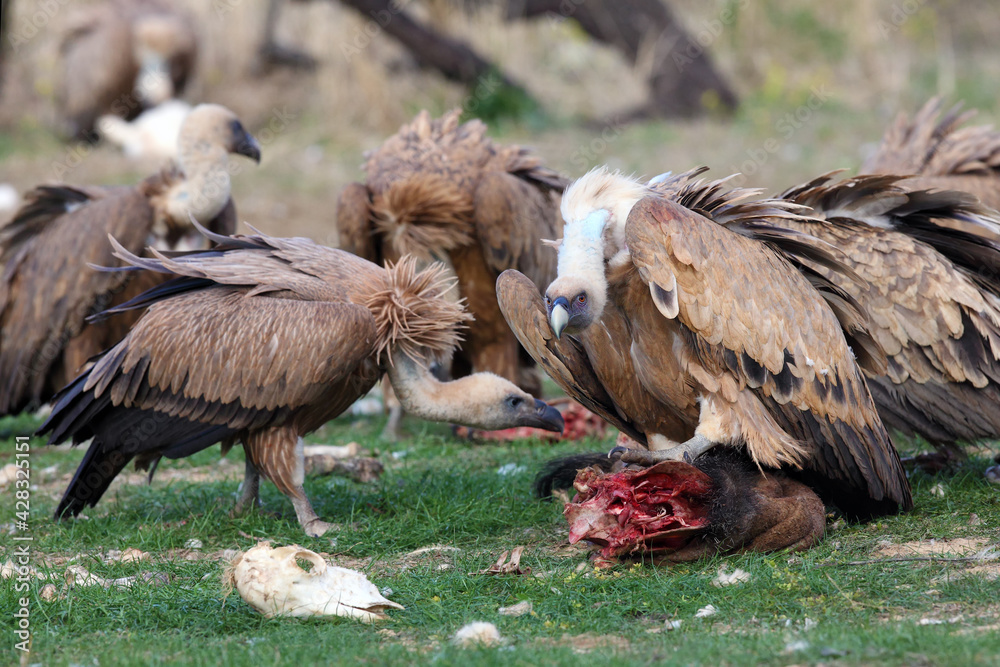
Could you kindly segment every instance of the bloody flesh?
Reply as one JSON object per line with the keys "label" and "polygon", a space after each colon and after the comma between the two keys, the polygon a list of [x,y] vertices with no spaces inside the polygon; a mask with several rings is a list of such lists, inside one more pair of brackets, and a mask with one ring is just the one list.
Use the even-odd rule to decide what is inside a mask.
{"label": "bloody flesh", "polygon": [[625,470],[614,473],[605,473],[595,468],[587,468],[579,472],[574,483],[577,494],[564,511],[570,526],[570,543],[586,540],[599,546],[601,556],[611,558],[634,553],[662,553],[676,550],[684,546],[696,535],[704,532],[709,523],[708,512],[713,485],[710,477],[690,464],[674,461],[665,461],[643,470]]}

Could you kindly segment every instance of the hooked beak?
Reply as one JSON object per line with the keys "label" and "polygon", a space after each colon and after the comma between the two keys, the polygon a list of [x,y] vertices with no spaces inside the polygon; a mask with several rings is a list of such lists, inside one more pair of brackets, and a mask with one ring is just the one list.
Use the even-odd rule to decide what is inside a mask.
{"label": "hooked beak", "polygon": [[235,140],[233,153],[245,156],[253,160],[259,164],[261,157],[261,149],[259,144],[253,136],[244,130],[241,135]]}
{"label": "hooked beak", "polygon": [[564,297],[558,297],[552,303],[552,307],[549,316],[550,325],[557,338],[561,338],[561,334],[568,324],[570,318],[568,310],[569,305],[568,300]]}
{"label": "hooked beak", "polygon": [[555,408],[547,404],[543,401],[536,399],[533,414],[528,416],[523,425],[560,433],[562,433],[564,426],[564,421],[560,412]]}

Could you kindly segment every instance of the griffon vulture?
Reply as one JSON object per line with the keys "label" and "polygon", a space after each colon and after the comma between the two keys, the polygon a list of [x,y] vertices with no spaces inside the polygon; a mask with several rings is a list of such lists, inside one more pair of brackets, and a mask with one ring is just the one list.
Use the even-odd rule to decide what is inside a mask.
{"label": "griffon vulture", "polygon": [[902,113],[887,130],[877,151],[865,161],[860,170],[860,174],[914,175],[900,184],[909,189],[935,189],[958,190],[974,194],[986,205],[994,209],[1000,209],[1000,134],[990,126],[959,127],[976,114],[974,110],[961,113],[961,105],[957,105],[941,117],[942,102],[938,97],[928,101],[912,120]]}
{"label": "griffon vulture", "polygon": [[129,313],[106,323],[86,325],[86,316],[123,302],[155,284],[155,273],[136,277],[92,271],[87,264],[108,266],[116,264],[107,238],[110,233],[134,254],[148,245],[165,250],[199,247],[204,240],[191,224],[191,218],[218,232],[229,233],[235,228],[235,211],[230,195],[229,153],[237,153],[259,162],[260,148],[231,111],[216,105],[200,105],[187,117],[179,140],[179,163],[133,187],[43,186],[30,192],[23,207],[0,232],[0,260],[4,266],[0,282],[0,415],[8,415],[45,402],[78,373],[89,358],[118,342],[139,314]]}
{"label": "griffon vulture", "polygon": [[869,314],[871,334],[887,354],[888,364],[885,374],[866,371],[870,389],[884,423],[905,433],[922,435],[948,458],[962,458],[962,453],[953,442],[1000,438],[1000,219],[969,194],[955,191],[913,189],[920,180],[870,174],[831,183],[829,174],[783,193],[782,198],[807,207],[808,218],[787,221],[786,226],[831,243],[846,255],[844,261],[868,283],[867,288],[826,267],[813,265],[813,269],[858,301]]}
{"label": "griffon vulture", "polygon": [[74,515],[97,502],[114,478],[133,457],[141,468],[162,457],[181,458],[221,441],[226,449],[238,440],[246,452],[246,475],[238,511],[256,502],[260,473],[291,499],[300,524],[311,537],[323,534],[330,526],[318,518],[304,492],[302,437],[342,413],[386,373],[405,409],[422,418],[490,429],[527,425],[561,432],[563,422],[559,412],[496,375],[481,372],[452,382],[439,382],[427,371],[430,360],[448,352],[458,343],[460,326],[468,319],[461,305],[442,296],[449,287],[439,264],[417,272],[415,260],[406,257],[385,269],[344,251],[322,247],[306,239],[258,236],[211,237],[218,247],[169,257],[153,251],[154,258],[138,258],[116,243],[116,255],[135,267],[177,276],[116,309],[147,308],[145,313],[121,342],[98,358],[93,366],[60,392],[53,412],[40,433],[51,433],[50,443],[94,439],[57,509],[56,516]]}
{"label": "griffon vulture", "polygon": [[131,120],[145,108],[156,105],[182,92],[193,72],[197,56],[197,36],[192,18],[172,5],[158,0],[116,0],[78,11],[60,44],[59,79],[56,95],[59,112],[66,122],[68,136],[83,140],[93,140],[96,120],[102,115],[111,114]]}
{"label": "griffon vulture", "polygon": [[[555,276],[555,256],[537,242],[540,238],[558,238],[562,224],[558,211],[559,194],[568,182],[542,164],[539,158],[520,146],[499,146],[486,136],[486,126],[477,120],[459,124],[460,109],[433,121],[425,110],[367,157],[366,182],[349,184],[340,195],[337,217],[341,248],[377,263],[397,260],[408,253],[423,262],[442,261],[455,273],[459,293],[473,318],[464,341],[452,361],[452,375],[458,377],[472,371],[492,371],[537,395],[541,382],[530,358],[524,354],[500,313],[494,288],[498,273],[510,268],[519,270],[540,286],[548,284]],[[390,423],[390,434],[398,418],[398,413]]]}
{"label": "griffon vulture", "polygon": [[645,464],[664,459],[693,458],[716,445],[744,446],[754,462],[764,468],[802,469],[799,475],[848,515],[863,517],[909,508],[912,503],[906,477],[877,413],[858,365],[884,370],[885,358],[865,329],[865,317],[848,295],[802,264],[803,257],[851,276],[830,246],[806,235],[781,228],[785,221],[798,218],[796,205],[779,201],[741,202],[757,191],[722,191],[721,183],[686,182],[687,175],[653,187],[597,169],[571,185],[563,197],[564,236],[559,249],[558,277],[547,289],[544,303],[530,281],[510,270],[496,284],[501,309],[520,341],[550,376],[572,396],[650,450],[624,450],[621,460]]}

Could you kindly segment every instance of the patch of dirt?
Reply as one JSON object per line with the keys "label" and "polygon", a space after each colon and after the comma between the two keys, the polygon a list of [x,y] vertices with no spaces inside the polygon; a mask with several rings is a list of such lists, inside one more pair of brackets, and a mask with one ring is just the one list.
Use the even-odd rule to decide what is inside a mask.
{"label": "patch of dirt", "polygon": [[956,571],[946,571],[943,575],[933,578],[930,583],[935,586],[954,582],[964,578],[974,577],[983,581],[995,581],[1000,579],[1000,563],[986,563],[963,569]]}
{"label": "patch of dirt", "polygon": [[576,635],[563,634],[559,639],[549,638],[541,638],[533,642],[537,645],[556,647],[570,647],[576,654],[585,654],[599,648],[610,647],[617,651],[628,651],[631,647],[630,642],[625,638],[615,635],[597,635],[589,633],[584,633]]}
{"label": "patch of dirt", "polygon": [[949,556],[966,556],[975,554],[989,544],[989,540],[981,537],[972,538],[936,539],[915,541],[898,544],[889,543],[880,545],[874,552],[874,556],[881,557]]}

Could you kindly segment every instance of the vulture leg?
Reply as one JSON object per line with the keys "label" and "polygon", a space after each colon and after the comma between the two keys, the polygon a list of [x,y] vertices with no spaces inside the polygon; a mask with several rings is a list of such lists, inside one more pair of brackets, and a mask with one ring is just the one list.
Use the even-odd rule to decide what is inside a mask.
{"label": "vulture leg", "polygon": [[259,481],[260,475],[247,454],[245,464],[245,477],[241,487],[241,494],[237,502],[233,512],[234,517],[240,515],[259,505]]}
{"label": "vulture leg", "polygon": [[391,442],[399,442],[402,438],[402,433],[400,429],[403,415],[403,410],[401,405],[392,388],[387,376],[383,380],[382,387],[384,404],[389,414],[388,420],[380,436],[384,440]]}
{"label": "vulture leg", "polygon": [[310,537],[320,537],[331,527],[329,523],[322,521],[314,511],[303,489],[304,469],[303,442],[294,429],[284,425],[251,433],[245,439],[244,446],[248,459],[255,470],[274,483],[283,494],[291,500],[301,526]]}
{"label": "vulture leg", "polygon": [[623,462],[641,465],[650,466],[662,461],[683,461],[691,463],[704,453],[718,444],[702,434],[697,434],[690,439],[673,447],[660,450],[654,450],[636,449],[619,446],[614,447],[609,453],[609,458],[617,454]]}

